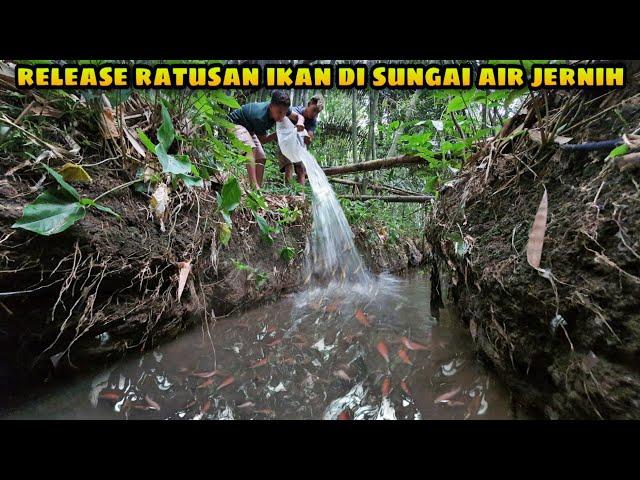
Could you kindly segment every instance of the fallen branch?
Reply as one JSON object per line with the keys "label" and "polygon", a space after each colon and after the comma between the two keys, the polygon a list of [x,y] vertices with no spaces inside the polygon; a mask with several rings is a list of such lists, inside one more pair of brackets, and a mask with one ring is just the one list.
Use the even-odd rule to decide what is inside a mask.
{"label": "fallen branch", "polygon": [[387,158],[367,161],[354,164],[325,168],[324,172],[327,176],[350,173],[370,171],[385,169],[414,164],[419,164],[428,165],[427,160],[421,157],[415,156],[401,156],[397,157]]}
{"label": "fallen branch", "polygon": [[[420,195],[422,194],[395,187],[384,185],[373,184],[369,184],[366,188],[376,191],[386,191],[399,194],[412,195]],[[361,186],[361,182],[338,178],[332,178],[328,180],[333,183],[341,184],[351,186]]]}
{"label": "fallen branch", "polygon": [[403,203],[424,203],[429,202],[435,197],[428,195],[419,195],[402,196],[398,195],[392,196],[359,195],[343,195],[338,198],[341,198],[351,200],[362,201],[377,200],[386,202]]}

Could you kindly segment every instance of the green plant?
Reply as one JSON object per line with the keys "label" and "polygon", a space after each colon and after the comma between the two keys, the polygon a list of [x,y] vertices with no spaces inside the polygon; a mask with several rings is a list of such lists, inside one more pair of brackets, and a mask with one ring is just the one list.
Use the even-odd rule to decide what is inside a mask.
{"label": "green plant", "polygon": [[270,235],[279,233],[279,229],[275,227],[271,227],[266,220],[266,219],[259,214],[253,211],[253,216],[257,223],[259,228],[262,240],[266,242],[268,245],[272,245],[274,242],[274,238]]}
{"label": "green plant", "polygon": [[61,175],[47,165],[41,164],[57,182],[59,186],[56,190],[49,190],[39,195],[36,200],[24,208],[22,217],[11,228],[20,228],[42,235],[47,236],[63,232],[78,221],[84,218],[88,208],[94,208],[121,218],[118,214],[109,208],[96,202],[101,198],[120,187],[113,189],[101,195],[94,200],[89,198],[81,198],[76,189],[65,181]]}
{"label": "green plant", "polygon": [[242,195],[238,180],[234,177],[230,177],[225,183],[220,193],[216,192],[218,210],[228,225],[231,226],[232,222],[230,216],[232,211],[234,211],[240,204]]}
{"label": "green plant", "polygon": [[285,207],[280,207],[277,211],[281,216],[279,223],[284,225],[293,223],[299,220],[302,216],[302,212],[298,207],[294,207],[293,209],[288,206],[283,206]]}
{"label": "green plant", "polygon": [[265,284],[268,279],[268,274],[252,267],[244,263],[234,259],[232,259],[232,263],[234,264],[234,268],[239,271],[247,271],[248,273],[247,279],[249,280],[253,279],[255,282],[257,287],[260,288]]}
{"label": "green plant", "polygon": [[286,262],[289,263],[294,259],[296,254],[295,249],[287,246],[281,249],[280,254],[281,258]]}
{"label": "green plant", "polygon": [[138,129],[137,132],[139,138],[150,153],[155,154],[162,167],[163,173],[172,175],[172,181],[181,180],[188,187],[203,187],[203,181],[197,167],[191,163],[188,155],[174,155],[167,153],[176,137],[176,133],[170,116],[166,107],[162,104],[162,115],[163,121],[157,132],[157,136],[159,143],[155,145],[153,143],[142,130]]}

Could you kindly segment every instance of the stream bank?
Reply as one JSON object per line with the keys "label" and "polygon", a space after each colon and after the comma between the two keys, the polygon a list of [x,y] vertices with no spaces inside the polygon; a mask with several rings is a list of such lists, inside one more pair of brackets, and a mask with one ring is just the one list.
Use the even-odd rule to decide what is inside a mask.
{"label": "stream bank", "polygon": [[[0,182],[0,256],[3,270],[0,274],[0,292],[6,293],[0,300],[0,350],[3,382],[9,386],[7,393],[30,387],[51,376],[63,376],[113,362],[129,352],[147,351],[207,319],[223,320],[228,315],[301,288],[304,252],[311,225],[310,200],[297,196],[264,194],[270,210],[265,219],[272,225],[281,220],[278,210],[297,211],[296,219],[281,225],[281,233],[273,236],[273,244],[264,241],[250,209],[241,207],[232,213],[232,235],[227,247],[218,242],[220,221],[213,194],[223,183],[212,184],[211,191],[184,190],[175,192],[168,209],[171,213],[163,231],[152,215],[147,196],[129,188],[120,190],[105,198],[102,203],[120,214],[121,220],[99,212],[91,213],[66,231],[50,237],[44,237],[10,227],[20,216],[25,205],[37,197],[38,191],[32,188],[42,176],[42,172],[25,170],[18,175],[5,176]],[[371,270],[396,272],[422,263],[419,242],[407,240],[392,244],[360,228],[355,238]],[[105,167],[92,171],[96,182],[76,187],[81,194],[92,197],[125,182],[118,172]],[[180,301],[178,295],[180,269],[189,261],[190,269]],[[297,253],[291,262],[285,261],[279,253],[287,245]],[[3,159],[0,164],[3,173],[16,166],[16,162]]]}
{"label": "stream bank", "polygon": [[[611,150],[576,150],[561,145],[611,140],[633,132],[640,126],[640,85],[637,62],[629,65],[627,88],[616,91],[551,91],[535,95],[516,116],[505,123],[503,131],[465,164],[457,177],[444,186],[427,223],[427,239],[432,247],[442,289],[449,291],[482,357],[510,387],[517,401],[551,419],[640,419],[640,315],[637,304],[640,293],[640,194],[637,157],[607,158]],[[548,217],[540,267],[551,272],[553,283],[527,264],[527,247],[529,232],[546,187],[548,198]]]}

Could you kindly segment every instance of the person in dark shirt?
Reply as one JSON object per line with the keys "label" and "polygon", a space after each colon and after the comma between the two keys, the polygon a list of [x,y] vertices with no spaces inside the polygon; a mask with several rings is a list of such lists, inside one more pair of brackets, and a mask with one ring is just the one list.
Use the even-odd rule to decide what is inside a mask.
{"label": "person in dark shirt", "polygon": [[[324,107],[324,99],[322,95],[316,94],[311,98],[306,107],[303,105],[293,107],[292,110],[300,115],[304,118],[304,124],[305,130],[299,134],[303,136],[305,147],[309,145],[314,137],[317,124],[317,117]],[[291,182],[294,169],[295,169],[297,181],[302,185],[305,185],[306,172],[303,164],[299,163],[294,164],[287,158],[283,155],[278,147],[278,155],[280,170],[285,176],[285,182],[289,183]]]}
{"label": "person in dark shirt", "polygon": [[274,90],[270,102],[249,103],[229,113],[229,120],[236,125],[233,131],[238,139],[253,150],[248,156],[247,169],[251,188],[258,189],[262,186],[265,160],[265,156],[262,144],[276,140],[276,133],[267,136],[267,131],[273,127],[277,121],[282,121],[286,115],[296,126],[297,130],[304,131],[304,116],[291,110],[289,95],[281,90]]}

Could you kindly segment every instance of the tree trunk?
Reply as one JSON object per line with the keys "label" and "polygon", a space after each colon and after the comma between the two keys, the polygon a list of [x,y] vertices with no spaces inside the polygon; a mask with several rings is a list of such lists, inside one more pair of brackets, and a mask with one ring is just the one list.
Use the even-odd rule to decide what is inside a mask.
{"label": "tree trunk", "polygon": [[357,93],[355,89],[352,92],[352,151],[353,163],[357,163],[358,161],[357,129]]}
{"label": "tree trunk", "polygon": [[[416,156],[407,156],[403,156],[373,160],[359,163],[326,168],[324,172],[327,176],[350,173],[371,171],[398,167],[401,166],[413,164],[419,164],[428,165],[428,162],[424,158]],[[434,157],[438,158],[438,154]]]}
{"label": "tree trunk", "polygon": [[375,127],[376,123],[377,103],[377,91],[372,89],[370,92],[369,101],[369,124],[368,141],[367,160],[371,160],[376,158],[376,148]]}
{"label": "tree trunk", "polygon": [[[396,187],[389,186],[385,185],[371,184],[367,187],[375,191],[387,191],[393,193],[404,195],[421,195],[420,193],[414,192]],[[333,183],[346,185],[351,186],[357,186],[360,184],[358,182],[346,179],[336,178],[330,178],[329,181]]]}
{"label": "tree trunk", "polygon": [[400,203],[424,203],[429,202],[435,198],[432,196],[426,195],[418,196],[414,195],[406,196],[386,196],[364,195],[343,195],[338,198],[363,201],[376,200],[387,202]]}
{"label": "tree trunk", "polygon": [[[392,157],[396,155],[397,147],[397,143],[404,130],[404,123],[394,132],[391,145],[387,154],[387,157]],[[413,116],[417,101],[420,95],[421,90],[416,90],[416,91],[411,98],[407,111],[406,115],[404,120],[407,121],[411,120]]]}

